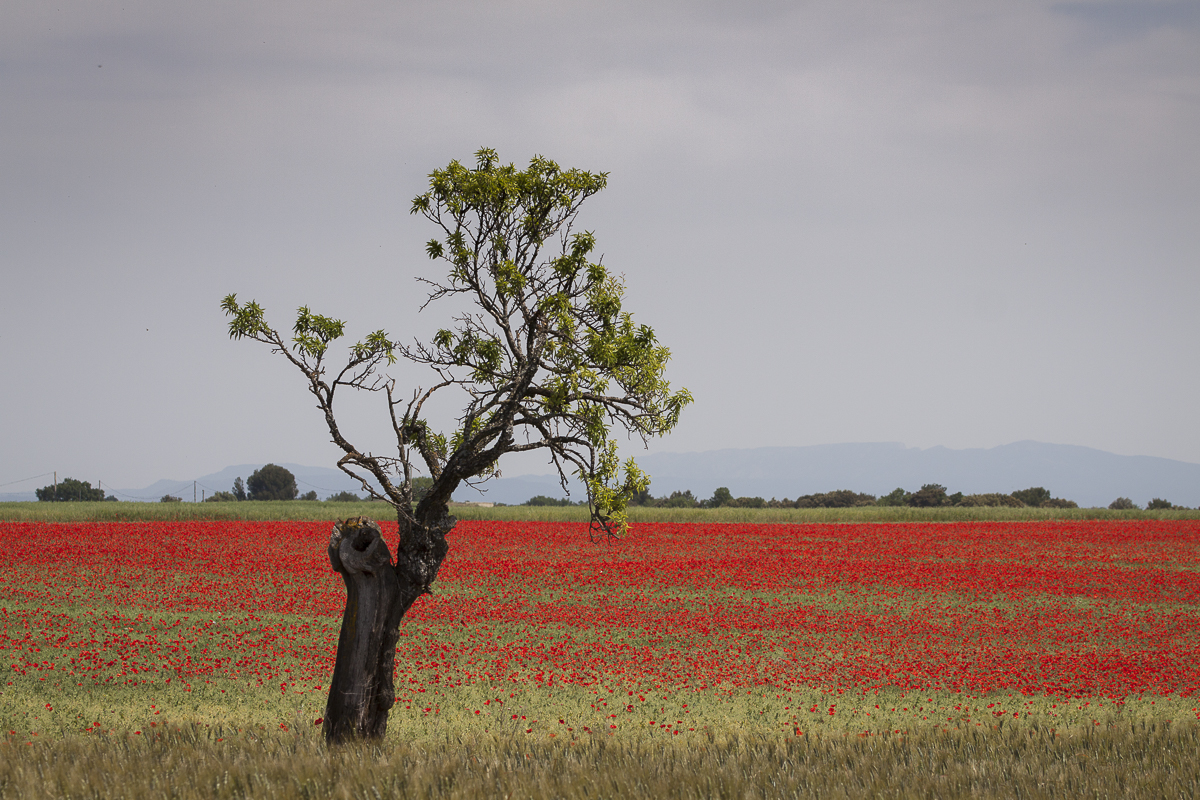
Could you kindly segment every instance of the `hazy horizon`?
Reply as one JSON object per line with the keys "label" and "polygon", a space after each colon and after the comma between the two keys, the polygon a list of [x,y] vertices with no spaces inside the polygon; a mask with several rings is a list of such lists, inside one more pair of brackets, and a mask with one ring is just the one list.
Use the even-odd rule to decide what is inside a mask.
{"label": "hazy horizon", "polygon": [[[985,449],[911,448],[897,442],[859,443],[655,453],[639,459],[642,467],[652,476],[651,493],[659,497],[686,490],[706,498],[720,485],[731,489],[736,496],[793,497],[845,488],[881,497],[898,486],[912,492],[928,483],[941,483],[952,493],[1008,492],[1041,485],[1057,496],[1089,506],[1105,506],[1118,497],[1128,497],[1143,505],[1156,496],[1190,508],[1200,503],[1200,464],[1143,456],[1123,456],[1080,446],[1025,441]],[[166,494],[197,501],[218,491],[229,491],[236,477],[245,480],[266,461],[227,466],[214,473],[185,478],[166,476],[144,487],[115,487],[106,483],[101,487],[119,500],[155,502]],[[504,475],[481,485],[483,491],[464,485],[453,495],[456,501],[496,501],[511,505],[522,503],[535,495],[564,496],[558,477],[544,469],[539,472]],[[281,462],[296,478],[299,494],[316,491],[320,500],[343,490],[366,496],[360,485],[332,466]],[[0,502],[35,501],[32,489],[17,493],[0,491]],[[572,478],[568,492],[574,500],[584,496],[582,485]]]}

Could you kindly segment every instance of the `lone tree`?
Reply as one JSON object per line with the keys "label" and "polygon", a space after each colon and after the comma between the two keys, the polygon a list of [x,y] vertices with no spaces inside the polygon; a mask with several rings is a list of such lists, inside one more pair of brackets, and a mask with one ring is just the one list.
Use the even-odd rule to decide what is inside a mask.
{"label": "lone tree", "polygon": [[298,491],[294,475],[288,469],[272,464],[267,464],[253,472],[246,482],[249,493],[249,500],[293,500],[297,498]]}
{"label": "lone tree", "polygon": [[[630,458],[621,473],[613,427],[621,427],[645,440],[671,431],[691,397],[685,389],[673,393],[663,375],[670,354],[647,325],[637,325],[622,307],[623,283],[590,255],[596,245],[592,232],[574,229],[581,203],[605,187],[607,174],[564,169],[539,155],[523,170],[500,164],[494,150],[480,149],[474,169],[455,161],[431,173],[428,190],[414,198],[410,211],[428,219],[439,231],[424,247],[428,256],[448,268],[444,280],[421,279],[431,290],[425,305],[446,298],[465,299],[472,307],[426,342],[396,343],[381,329],[350,346],[345,366],[328,366],[329,345],[344,335],[345,322],[300,308],[289,340],[267,324],[262,306],[227,296],[223,303],[232,339],[251,338],[271,346],[301,372],[324,417],[333,442],[344,452],[337,465],[360,482],[366,494],[392,504],[399,520],[394,561],[376,523],[357,517],[337,523],[329,545],[329,560],[346,582],[347,600],[324,723],[326,741],[383,737],[393,697],[394,656],[400,621],[416,599],[429,590],[448,551],[447,535],[456,524],[447,507],[455,488],[487,480],[505,453],[543,450],[556,468],[565,490],[569,474],[578,476],[586,490],[594,530],[613,536],[625,529],[627,500],[647,488],[649,480]],[[340,388],[381,392],[395,438],[395,456],[378,456],[348,441],[338,425],[334,403]],[[402,395],[384,369],[400,358],[432,370],[430,385]],[[432,397],[458,392],[461,410],[452,431],[435,432],[425,418]],[[432,481],[419,502],[413,487],[420,469]]]}
{"label": "lone tree", "polygon": [[89,482],[81,481],[68,477],[61,482],[35,490],[38,501],[55,502],[84,501],[101,501],[106,500],[103,491],[99,488],[93,488]]}

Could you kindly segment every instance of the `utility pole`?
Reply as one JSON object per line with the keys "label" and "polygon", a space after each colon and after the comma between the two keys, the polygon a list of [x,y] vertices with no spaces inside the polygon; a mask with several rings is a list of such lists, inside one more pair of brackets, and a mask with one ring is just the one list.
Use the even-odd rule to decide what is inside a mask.
{"label": "utility pole", "polygon": [[197,483],[195,480],[193,483],[193,503],[197,502],[197,493],[196,495],[197,489]]}
{"label": "utility pole", "polygon": [[57,473],[58,472],[54,471],[54,480],[53,478],[54,486],[54,495],[52,499],[57,500]]}

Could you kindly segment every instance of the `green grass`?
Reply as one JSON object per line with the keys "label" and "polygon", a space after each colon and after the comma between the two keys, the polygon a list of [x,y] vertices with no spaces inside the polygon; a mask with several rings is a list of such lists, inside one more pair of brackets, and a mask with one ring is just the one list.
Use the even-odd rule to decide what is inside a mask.
{"label": "green grass", "polygon": [[[619,685],[610,687],[459,684],[410,686],[401,681],[383,742],[325,748],[316,721],[322,713],[325,693],[300,679],[284,693],[268,682],[215,678],[189,683],[92,678],[77,682],[56,670],[31,671],[0,683],[0,798],[236,798],[511,797],[536,798],[659,797],[1026,797],[1061,796],[1193,797],[1200,788],[1200,732],[1193,698],[1155,696],[1128,698],[1120,702],[1023,696],[1002,692],[980,696],[949,692],[778,690],[681,691]],[[648,715],[675,728],[646,724]]]}
{"label": "green grass", "polygon": [[[923,508],[871,506],[841,509],[764,509],[730,508],[709,509],[631,508],[628,516],[633,523],[845,523],[1074,520],[1087,519],[1143,519],[1166,520],[1200,519],[1200,510],[1120,511],[1098,508],[1068,509],[965,507]],[[390,519],[393,515],[388,504],[367,501],[343,503],[298,500],[207,503],[66,502],[62,503],[19,502],[0,503],[0,520],[58,522],[164,520],[331,520],[360,515],[378,519]],[[511,506],[499,507],[453,506],[452,511],[460,520],[561,521],[587,522],[588,514],[586,508]]]}
{"label": "green grass", "polygon": [[672,742],[629,742],[603,738],[533,742],[507,736],[470,736],[423,744],[390,741],[325,749],[315,729],[287,732],[191,724],[135,734],[79,737],[50,744],[0,743],[0,797],[109,798],[410,798],[738,798],[835,797],[841,798],[1194,797],[1200,790],[1200,729],[1195,725],[1172,725],[1145,721],[1071,731],[1019,727],[984,733],[925,730],[903,735],[770,738],[715,733],[685,746]]}

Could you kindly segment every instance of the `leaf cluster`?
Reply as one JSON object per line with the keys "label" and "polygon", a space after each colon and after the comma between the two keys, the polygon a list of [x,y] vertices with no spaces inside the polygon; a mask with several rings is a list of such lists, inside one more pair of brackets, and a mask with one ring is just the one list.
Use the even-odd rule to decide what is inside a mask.
{"label": "leaf cluster", "polygon": [[479,150],[473,170],[456,161],[430,175],[429,190],[414,199],[411,212],[424,216],[441,231],[425,245],[428,257],[446,263],[448,276],[444,281],[430,281],[430,301],[464,295],[475,311],[457,316],[454,327],[441,329],[430,344],[404,350],[408,358],[434,367],[447,382],[465,386],[470,397],[454,447],[473,446],[482,453],[499,444],[505,452],[546,448],[565,482],[572,471],[584,482],[598,521],[621,524],[628,499],[647,488],[649,478],[631,461],[620,465],[612,429],[619,426],[645,439],[671,431],[691,397],[687,391],[672,392],[663,374],[670,355],[649,326],[637,324],[623,307],[624,283],[594,257],[595,234],[574,227],[581,202],[606,187],[607,174],[563,169],[547,158],[534,157],[525,171],[500,163],[494,150]]}

